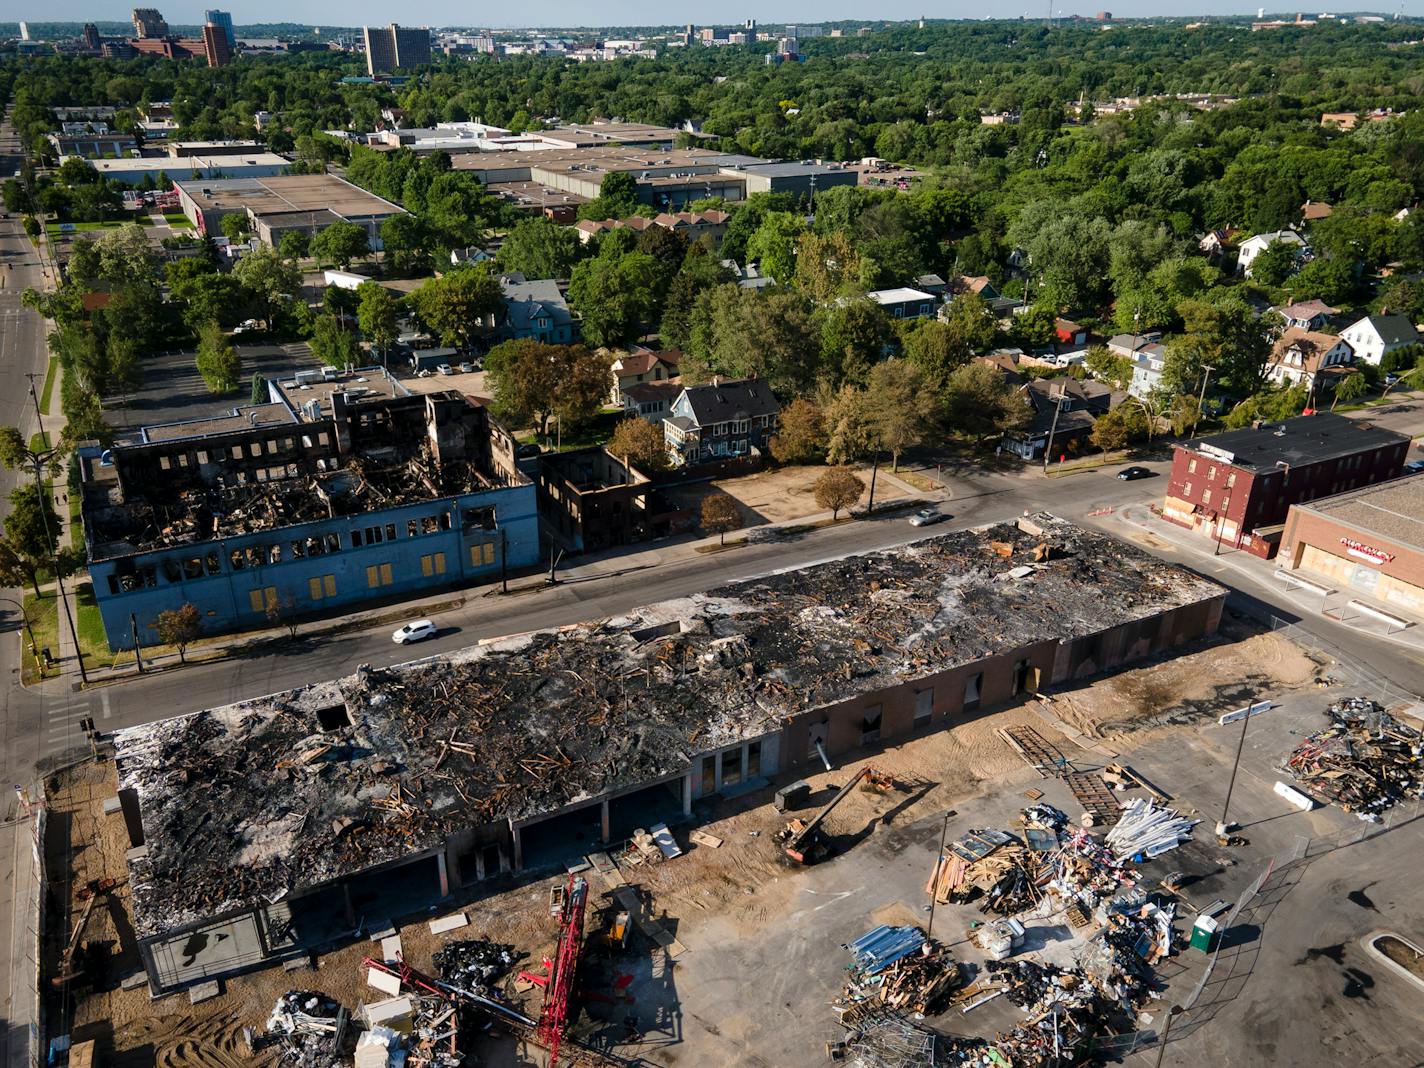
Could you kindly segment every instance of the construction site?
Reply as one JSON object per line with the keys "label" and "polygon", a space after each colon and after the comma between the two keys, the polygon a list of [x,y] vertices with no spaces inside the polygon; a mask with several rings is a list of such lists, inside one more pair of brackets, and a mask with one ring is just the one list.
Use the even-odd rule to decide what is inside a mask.
{"label": "construction site", "polygon": [[[1153,1044],[1167,1013],[1233,936],[1226,905],[1279,843],[1420,801],[1418,708],[1385,707],[1339,690],[1331,667],[1279,637],[1226,618],[1218,632],[1086,679],[1069,678],[921,728],[845,748],[833,733],[809,759],[741,767],[742,781],[704,791],[698,754],[788,715],[771,695],[752,713],[743,690],[765,667],[707,655],[721,637],[763,635],[749,620],[769,613],[783,676],[823,703],[837,694],[813,686],[819,673],[874,693],[910,669],[926,618],[901,604],[895,619],[847,621],[849,647],[876,629],[902,642],[897,654],[860,652],[868,673],[856,676],[810,597],[816,576],[796,571],[714,591],[678,608],[684,627],[664,633],[671,607],[515,640],[268,700],[134,729],[48,782],[50,1036],[105,1068],[335,1066],[815,1064],[916,1068],[956,1064],[1073,1066]],[[842,612],[869,611],[849,590],[847,568],[862,566],[887,590],[895,554],[984,552],[987,572],[1006,575],[1053,527],[1040,516],[1031,532],[998,527],[826,567]],[[665,782],[623,811],[598,799],[611,785],[675,772],[680,759],[699,782],[690,806]],[[1231,830],[1216,832],[1222,783],[1248,727],[1263,760],[1237,786]],[[1046,539],[1083,560],[1092,545],[1135,567],[1134,551],[1069,527]],[[960,643],[964,622],[921,564],[911,570]],[[534,818],[542,808],[568,815],[583,797],[586,815],[539,845]],[[678,691],[712,733],[705,743],[674,722],[666,702]],[[662,643],[701,634],[682,664],[653,652]],[[1278,774],[1312,801],[1307,813],[1269,787]],[[431,856],[432,843],[463,823],[475,838]],[[509,852],[519,840],[547,856],[516,871]],[[507,813],[501,840],[467,807]],[[618,676],[638,701],[605,700],[604,680]],[[814,634],[820,665],[786,652]]]}
{"label": "construction site", "polygon": [[90,574],[112,647],[131,648],[135,630],[144,642],[155,641],[152,623],[160,612],[194,603],[210,631],[252,624],[279,609],[288,615],[405,592],[534,562],[538,549],[534,486],[514,465],[514,440],[480,407],[456,392],[414,396],[379,368],[343,373],[327,368],[268,382],[269,402],[237,408],[225,416],[145,427],[134,442],[79,452],[84,523]]}

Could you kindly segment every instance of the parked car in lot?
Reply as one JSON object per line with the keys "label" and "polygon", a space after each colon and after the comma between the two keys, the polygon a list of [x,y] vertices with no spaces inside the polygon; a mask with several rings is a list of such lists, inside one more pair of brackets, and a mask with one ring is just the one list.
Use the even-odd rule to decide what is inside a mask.
{"label": "parked car in lot", "polygon": [[474,369],[473,365],[469,362],[461,362],[458,366],[458,370],[463,373],[471,373]]}
{"label": "parked car in lot", "polygon": [[1130,481],[1150,477],[1153,473],[1150,469],[1140,466],[1130,466],[1117,473],[1117,478],[1124,481]]}
{"label": "parked car in lot", "polygon": [[1413,461],[1405,465],[1405,471],[1411,473],[1416,473],[1424,471],[1424,459]]}
{"label": "parked car in lot", "polygon": [[910,525],[918,527],[937,524],[950,518],[949,515],[934,508],[924,508],[914,513],[909,519]]}
{"label": "parked car in lot", "polygon": [[406,624],[399,628],[393,633],[392,638],[395,644],[402,645],[414,643],[434,636],[437,629],[432,621],[425,619],[420,619]]}
{"label": "parked car in lot", "polygon": [[446,363],[441,363],[437,368],[438,373],[443,376],[448,376],[453,375],[454,371],[451,365]]}

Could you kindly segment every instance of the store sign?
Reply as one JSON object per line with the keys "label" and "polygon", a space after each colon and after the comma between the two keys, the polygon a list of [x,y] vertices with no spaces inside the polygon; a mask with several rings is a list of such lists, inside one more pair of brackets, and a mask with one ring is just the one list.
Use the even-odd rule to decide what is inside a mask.
{"label": "store sign", "polygon": [[1380,566],[1392,562],[1396,555],[1347,537],[1342,537],[1339,542],[1344,545],[1349,555],[1363,560],[1373,565]]}

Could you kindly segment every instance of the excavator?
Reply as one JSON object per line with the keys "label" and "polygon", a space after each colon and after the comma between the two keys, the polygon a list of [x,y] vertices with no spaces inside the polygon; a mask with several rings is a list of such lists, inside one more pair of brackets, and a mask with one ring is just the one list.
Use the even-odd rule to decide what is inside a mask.
{"label": "excavator", "polygon": [[829,852],[829,843],[819,829],[827,817],[858,784],[864,789],[884,794],[895,788],[893,779],[880,773],[872,765],[866,765],[853,775],[831,800],[808,821],[792,818],[777,835],[783,854],[796,864],[811,865],[824,858]]}

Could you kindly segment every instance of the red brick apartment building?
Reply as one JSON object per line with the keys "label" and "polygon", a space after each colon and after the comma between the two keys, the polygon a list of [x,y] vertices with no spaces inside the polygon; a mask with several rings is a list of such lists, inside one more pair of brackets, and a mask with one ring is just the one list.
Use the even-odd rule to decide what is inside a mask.
{"label": "red brick apartment building", "polygon": [[1272,423],[1260,424],[1177,445],[1162,512],[1165,519],[1218,541],[1223,547],[1240,548],[1266,559],[1275,556],[1290,506],[1399,477],[1410,445],[1409,437],[1366,422],[1325,411]]}

